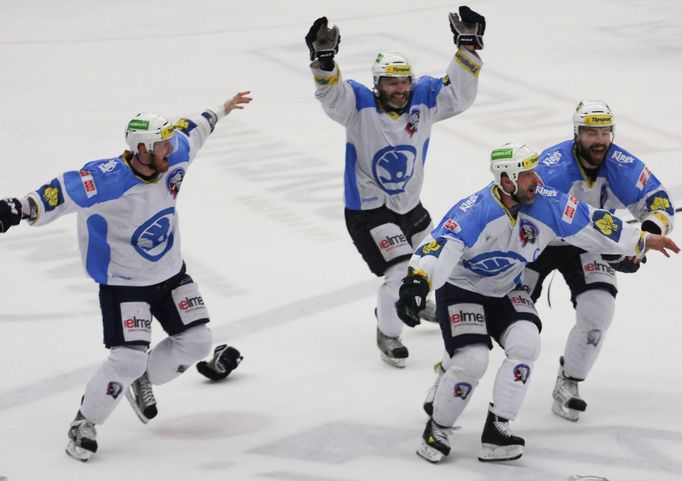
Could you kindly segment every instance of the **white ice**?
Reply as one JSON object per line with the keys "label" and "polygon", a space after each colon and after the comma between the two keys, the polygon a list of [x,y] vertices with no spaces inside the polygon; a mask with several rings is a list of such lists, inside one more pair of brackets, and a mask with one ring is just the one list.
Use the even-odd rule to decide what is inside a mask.
{"label": "white ice", "polygon": [[[496,465],[478,463],[475,456],[501,349],[494,349],[491,366],[452,438],[453,452],[443,465],[433,466],[414,455],[426,419],[420,404],[443,346],[437,326],[424,325],[403,334],[411,355],[404,371],[382,364],[375,346],[374,294],[379,282],[369,273],[348,237],[342,215],[343,128],[326,118],[316,101],[303,38],[313,20],[324,14],[341,27],[342,41],[338,61],[346,77],[370,83],[370,64],[379,48],[406,53],[418,73],[441,75],[453,50],[446,14],[457,4],[439,1],[375,0],[371,2],[167,0],[157,1],[0,0],[0,196],[22,195],[65,171],[122,152],[125,122],[139,111],[155,111],[172,117],[216,106],[238,90],[251,89],[255,102],[221,122],[184,181],[180,202],[184,257],[209,306],[216,340],[240,348],[245,361],[224,383],[210,384],[193,369],[174,382],[156,389],[160,415],[145,427],[124,403],[99,430],[100,451],[85,465],[65,455],[66,432],[89,376],[104,359],[96,285],[85,277],[77,252],[74,216],[40,229],[23,225],[0,237],[0,473],[11,481],[145,480],[400,481],[563,481],[573,474],[604,476],[611,481],[680,480],[682,476],[682,385],[680,373],[680,256],[667,260],[655,252],[637,275],[621,275],[616,317],[599,362],[581,389],[590,407],[575,425],[551,415],[550,406],[557,361],[574,315],[563,280],[557,275],[551,289],[552,308],[544,297],[538,306],[544,322],[543,347],[524,406],[512,428],[527,439],[527,451],[519,461]],[[491,148],[508,141],[522,141],[539,150],[572,136],[571,112],[581,98],[604,98],[617,114],[616,141],[643,159],[681,202],[682,102],[682,4],[676,0],[471,1],[488,20],[479,98],[467,113],[434,126],[422,199],[436,221],[456,201],[490,181],[486,161]]]}

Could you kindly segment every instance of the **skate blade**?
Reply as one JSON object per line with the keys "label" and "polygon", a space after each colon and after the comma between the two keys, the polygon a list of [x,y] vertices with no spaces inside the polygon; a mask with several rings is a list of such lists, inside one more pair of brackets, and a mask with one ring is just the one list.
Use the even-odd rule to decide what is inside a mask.
{"label": "skate blade", "polygon": [[381,354],[381,360],[387,364],[388,364],[394,367],[400,368],[404,368],[406,365],[405,359],[403,358],[396,358],[390,357],[382,353]]}
{"label": "skate blade", "polygon": [[572,422],[577,422],[579,419],[579,411],[569,409],[563,405],[565,404],[555,400],[552,406],[552,413],[561,418],[568,420]]}
{"label": "skate blade", "polygon": [[147,418],[137,404],[134,394],[130,387],[126,392],[126,397],[130,404],[133,410],[142,423],[146,424],[149,422],[149,418]]}
{"label": "skate blade", "polygon": [[83,462],[87,462],[90,458],[92,456],[93,452],[82,448],[76,445],[73,441],[69,441],[65,450],[68,455],[75,459]]}
{"label": "skate blade", "polygon": [[523,446],[519,445],[500,446],[484,443],[480,449],[478,460],[482,462],[490,462],[509,461],[519,459],[523,454]]}
{"label": "skate blade", "polygon": [[420,445],[416,452],[419,456],[428,461],[434,464],[438,464],[444,459],[445,455],[436,449],[430,446],[423,440]]}

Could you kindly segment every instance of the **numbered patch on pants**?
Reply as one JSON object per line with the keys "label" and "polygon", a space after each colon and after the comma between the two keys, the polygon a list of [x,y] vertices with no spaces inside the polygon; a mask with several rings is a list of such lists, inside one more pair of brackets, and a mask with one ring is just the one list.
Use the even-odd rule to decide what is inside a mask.
{"label": "numbered patch on pants", "polygon": [[203,298],[199,292],[197,283],[188,283],[180,286],[173,290],[171,294],[177,310],[183,324],[187,325],[195,321],[202,319],[208,319],[208,312],[205,306]]}
{"label": "numbered patch on pants", "polygon": [[125,342],[144,341],[142,342],[151,343],[151,328],[152,318],[149,304],[145,302],[122,302],[120,306],[123,338]]}
{"label": "numbered patch on pants", "polygon": [[386,262],[390,261],[401,256],[411,256],[413,251],[406,236],[397,224],[387,223],[376,227],[370,230],[371,235]]}
{"label": "numbered patch on pants", "polygon": [[526,313],[531,314],[538,315],[537,311],[531,298],[527,291],[523,290],[512,290],[507,296],[511,304],[517,313]]}
{"label": "numbered patch on pants", "polygon": [[470,303],[460,303],[448,306],[448,315],[450,323],[452,338],[464,334],[471,334],[488,335],[485,313],[482,305]]}

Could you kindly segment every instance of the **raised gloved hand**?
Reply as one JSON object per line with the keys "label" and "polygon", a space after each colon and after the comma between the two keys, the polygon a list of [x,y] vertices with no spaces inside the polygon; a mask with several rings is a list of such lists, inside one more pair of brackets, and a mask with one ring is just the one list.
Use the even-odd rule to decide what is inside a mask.
{"label": "raised gloved hand", "polygon": [[11,226],[18,225],[22,218],[22,205],[18,198],[8,198],[0,200],[0,233],[7,232]]}
{"label": "raised gloved hand", "polygon": [[617,255],[602,254],[602,257],[614,270],[625,273],[633,273],[638,271],[641,264],[646,263],[647,260],[645,256],[640,259],[632,257]]}
{"label": "raised gloved hand", "polygon": [[210,362],[200,361],[196,366],[198,371],[211,380],[216,381],[226,378],[233,370],[237,368],[243,358],[240,353],[236,348],[222,344],[215,348],[213,357]]}
{"label": "raised gloved hand", "polygon": [[414,327],[420,323],[420,319],[419,312],[425,308],[426,304],[426,298],[430,290],[428,280],[420,275],[414,274],[410,274],[402,279],[399,291],[399,299],[396,304],[396,308],[398,316],[407,326]]}
{"label": "raised gloved hand", "polygon": [[306,44],[309,48],[311,61],[319,60],[321,70],[332,71],[334,68],[334,55],[338,53],[340,41],[340,34],[337,26],[333,26],[332,28],[328,28],[328,21],[326,17],[320,17],[314,22],[305,38]]}
{"label": "raised gloved hand", "polygon": [[485,17],[472,10],[466,6],[459,6],[459,15],[456,13],[449,13],[449,17],[450,27],[454,37],[454,43],[458,46],[473,47],[474,50],[484,49],[483,38],[486,26]]}

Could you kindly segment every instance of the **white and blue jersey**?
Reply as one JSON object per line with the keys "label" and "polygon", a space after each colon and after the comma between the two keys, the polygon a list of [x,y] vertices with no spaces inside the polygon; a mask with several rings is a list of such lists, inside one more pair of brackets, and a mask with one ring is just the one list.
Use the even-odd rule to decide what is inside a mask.
{"label": "white and blue jersey", "polygon": [[535,171],[545,184],[551,185],[561,191],[572,195],[579,200],[588,203],[594,207],[608,210],[627,209],[640,222],[649,221],[659,227],[661,234],[665,235],[672,230],[675,210],[667,190],[641,160],[616,144],[612,144],[606,153],[604,161],[595,180],[589,178],[576,157],[574,140],[568,140],[543,151],[539,158],[539,163]]}
{"label": "white and blue jersey", "polygon": [[145,286],[159,283],[178,273],[182,267],[176,198],[187,169],[213,128],[213,124],[202,115],[178,121],[175,132],[178,142],[177,149],[168,157],[169,171],[158,175],[153,181],[147,181],[135,175],[128,162],[131,156],[129,151],[118,157],[93,161],[86,164],[79,170],[65,172],[27,196],[37,208],[32,224],[37,226],[46,224],[67,213],[76,212],[78,219],[78,237],[82,260],[86,271],[97,283],[110,285]]}
{"label": "white and blue jersey", "polygon": [[478,78],[482,63],[477,54],[460,48],[455,54],[447,69],[447,73],[443,78],[421,77],[413,83],[410,100],[402,115],[384,110],[378,105],[372,90],[354,81],[344,81],[337,65],[331,72],[312,67],[316,85],[316,95],[328,117],[346,127],[346,145],[344,187],[346,209],[354,210],[367,210],[385,206],[396,213],[403,214],[410,211],[418,204],[423,181],[423,170],[433,123],[459,114],[471,106],[477,94]]}
{"label": "white and blue jersey", "polygon": [[596,209],[549,186],[538,186],[534,204],[521,205],[515,219],[501,202],[497,188],[492,184],[454,205],[435,229],[421,243],[410,260],[410,267],[429,280],[433,289],[437,289],[447,282],[466,290],[493,297],[502,297],[519,285],[524,267],[537,258],[550,241],[559,238],[588,251],[624,255],[640,255],[644,247],[645,235],[639,229],[624,222],[607,211]]}

